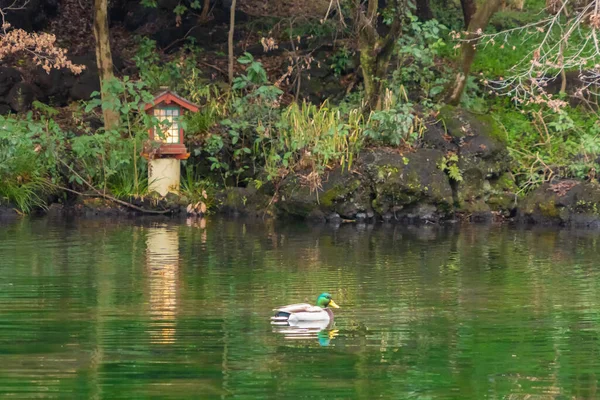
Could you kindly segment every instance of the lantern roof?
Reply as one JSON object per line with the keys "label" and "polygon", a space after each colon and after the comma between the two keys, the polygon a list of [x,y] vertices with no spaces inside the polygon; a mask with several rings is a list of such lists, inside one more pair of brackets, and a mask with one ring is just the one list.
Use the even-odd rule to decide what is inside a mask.
{"label": "lantern roof", "polygon": [[174,103],[192,112],[196,112],[199,110],[199,106],[180,96],[176,93],[168,89],[164,90],[157,94],[152,102],[144,105],[144,110],[146,111],[155,107],[163,103],[169,104]]}

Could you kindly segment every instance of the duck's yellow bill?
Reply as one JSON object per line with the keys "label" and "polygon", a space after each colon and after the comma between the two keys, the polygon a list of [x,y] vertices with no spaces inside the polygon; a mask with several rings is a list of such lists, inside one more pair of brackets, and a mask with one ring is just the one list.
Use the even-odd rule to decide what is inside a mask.
{"label": "duck's yellow bill", "polygon": [[330,307],[337,308],[341,308],[332,300],[330,300],[329,305]]}

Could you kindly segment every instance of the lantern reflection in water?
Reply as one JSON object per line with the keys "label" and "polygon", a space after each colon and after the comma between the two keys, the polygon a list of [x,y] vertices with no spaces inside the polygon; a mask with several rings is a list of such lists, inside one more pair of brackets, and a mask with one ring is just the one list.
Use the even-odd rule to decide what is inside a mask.
{"label": "lantern reflection in water", "polygon": [[146,263],[149,280],[150,333],[150,338],[152,343],[171,343],[175,341],[178,286],[179,250],[179,239],[178,232],[164,227],[149,228],[146,241]]}

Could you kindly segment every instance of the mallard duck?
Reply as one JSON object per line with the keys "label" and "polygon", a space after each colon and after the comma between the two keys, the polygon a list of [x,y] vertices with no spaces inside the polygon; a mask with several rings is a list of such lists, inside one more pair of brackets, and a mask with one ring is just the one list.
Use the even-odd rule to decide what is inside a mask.
{"label": "mallard duck", "polygon": [[301,321],[317,321],[325,323],[326,326],[333,321],[334,317],[333,313],[329,307],[340,308],[333,300],[331,295],[328,293],[322,293],[317,300],[316,307],[306,303],[300,304],[294,304],[281,307],[274,309],[276,312],[275,316],[271,318],[273,324],[290,325],[294,325]]}

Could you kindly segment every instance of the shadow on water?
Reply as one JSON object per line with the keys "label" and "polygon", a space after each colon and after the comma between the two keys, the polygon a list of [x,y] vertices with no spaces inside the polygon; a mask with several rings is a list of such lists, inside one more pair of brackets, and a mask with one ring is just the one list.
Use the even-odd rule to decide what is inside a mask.
{"label": "shadow on water", "polygon": [[[505,226],[421,226],[346,224],[339,226],[220,219],[174,221],[167,219],[40,219],[0,221],[0,374],[0,396],[51,398],[141,398],[286,397],[479,399],[484,398],[597,398],[600,370],[600,278],[598,261],[600,235],[590,231],[512,228]],[[316,295],[328,290],[343,307],[336,311],[335,325],[272,326],[269,322],[273,306],[302,302],[313,303]]]}

